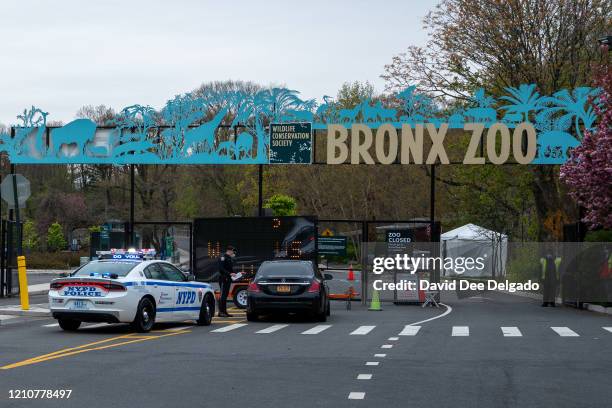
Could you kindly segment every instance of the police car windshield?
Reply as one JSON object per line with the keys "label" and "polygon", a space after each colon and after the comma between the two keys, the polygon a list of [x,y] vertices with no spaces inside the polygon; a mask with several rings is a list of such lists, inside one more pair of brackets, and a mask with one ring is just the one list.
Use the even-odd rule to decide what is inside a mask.
{"label": "police car windshield", "polygon": [[266,277],[283,276],[299,276],[310,277],[314,275],[313,267],[308,262],[271,262],[262,264],[257,274],[257,275]]}
{"label": "police car windshield", "polygon": [[115,274],[119,277],[124,277],[138,264],[137,262],[123,261],[110,260],[108,261],[93,261],[85,265],[76,271],[72,276],[81,276],[81,277],[94,275],[111,274]]}

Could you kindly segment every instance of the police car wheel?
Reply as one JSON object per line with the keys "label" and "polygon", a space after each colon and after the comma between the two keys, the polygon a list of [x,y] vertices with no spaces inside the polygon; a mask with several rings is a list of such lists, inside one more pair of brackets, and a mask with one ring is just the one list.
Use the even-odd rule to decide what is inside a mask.
{"label": "police car wheel", "polygon": [[233,296],[233,301],[236,307],[240,308],[241,309],[246,309],[247,305],[247,289],[248,288],[245,287],[237,289]]}
{"label": "police car wheel", "polygon": [[155,307],[151,300],[146,298],[142,298],[138,306],[136,316],[132,324],[135,331],[140,332],[147,332],[151,330],[155,322],[155,313],[156,315]]}
{"label": "police car wheel", "polygon": [[211,324],[215,311],[215,301],[213,295],[207,294],[204,299],[201,306],[200,311],[199,317],[196,323],[200,326],[207,326]]}
{"label": "police car wheel", "polygon": [[70,331],[75,331],[80,327],[81,323],[81,321],[72,319],[59,319],[58,321],[59,325],[63,330]]}

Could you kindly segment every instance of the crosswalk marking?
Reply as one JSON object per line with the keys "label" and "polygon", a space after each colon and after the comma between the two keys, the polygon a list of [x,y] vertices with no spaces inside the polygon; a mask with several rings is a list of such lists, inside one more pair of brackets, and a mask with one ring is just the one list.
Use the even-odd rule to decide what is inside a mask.
{"label": "crosswalk marking", "polygon": [[255,333],[260,334],[267,334],[275,332],[289,326],[288,324],[275,324],[277,325],[273,325],[261,330],[255,332]]}
{"label": "crosswalk marking", "polygon": [[213,333],[221,333],[231,331],[247,325],[246,323],[238,323],[234,324],[231,324],[231,325],[216,329],[211,331]]}
{"label": "crosswalk marking", "polygon": [[380,347],[384,349],[389,349],[393,347],[393,345],[389,344],[385,344]]}
{"label": "crosswalk marking", "polygon": [[612,333],[612,327],[603,327],[603,329],[607,331]]}
{"label": "crosswalk marking", "polygon": [[53,324],[48,324],[41,326],[44,327],[48,327],[46,328],[54,327],[58,327],[59,325],[59,323],[51,323]]}
{"label": "crosswalk marking", "polygon": [[348,396],[348,399],[361,400],[365,398],[365,392],[350,392]]}
{"label": "crosswalk marking", "polygon": [[389,337],[388,340],[391,341],[395,341],[399,340],[399,337]]}
{"label": "crosswalk marking", "polygon": [[368,366],[378,366],[379,364],[379,362],[375,361],[373,362],[366,362],[365,365]]}
{"label": "crosswalk marking", "polygon": [[421,328],[421,326],[414,326],[408,325],[404,327],[404,328],[399,334],[399,336],[414,336],[418,333]]}
{"label": "crosswalk marking", "polygon": [[16,316],[12,315],[0,315],[0,322],[7,321],[5,320],[10,320],[16,318]]}
{"label": "crosswalk marking", "polygon": [[452,329],[452,336],[469,336],[469,327],[467,326],[453,326]]}
{"label": "crosswalk marking", "polygon": [[314,327],[301,333],[301,334],[310,335],[318,334],[327,329],[331,327],[331,325],[318,325]]}
{"label": "crosswalk marking", "polygon": [[368,380],[372,379],[372,374],[358,374],[357,379],[360,380]]}
{"label": "crosswalk marking", "polygon": [[358,328],[349,334],[351,335],[366,335],[376,327],[377,326],[361,326]]}
{"label": "crosswalk marking", "polygon": [[522,334],[518,327],[501,327],[501,330],[505,338],[506,337],[520,337],[523,335]]}
{"label": "crosswalk marking", "polygon": [[552,330],[556,332],[559,336],[564,337],[577,337],[580,335],[567,327],[551,327]]}
{"label": "crosswalk marking", "polygon": [[107,323],[98,323],[96,324],[89,324],[84,327],[84,328],[88,329],[92,329],[104,327],[108,327],[111,325]]}
{"label": "crosswalk marking", "polygon": [[386,354],[374,354],[374,357],[379,358],[385,358],[386,356]]}

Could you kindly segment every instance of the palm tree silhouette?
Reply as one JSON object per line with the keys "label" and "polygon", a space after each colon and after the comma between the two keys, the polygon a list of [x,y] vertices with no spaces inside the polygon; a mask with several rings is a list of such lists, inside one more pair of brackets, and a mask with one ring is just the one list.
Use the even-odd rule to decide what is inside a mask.
{"label": "palm tree silhouette", "polygon": [[529,121],[529,113],[532,111],[539,111],[544,105],[545,100],[541,96],[536,90],[536,84],[521,84],[518,88],[512,87],[505,88],[506,92],[508,92],[511,96],[503,96],[499,99],[509,102],[511,104],[500,107],[508,112],[506,113],[518,113],[523,115],[525,123]]}
{"label": "palm tree silhouette", "polygon": [[581,121],[585,129],[590,129],[597,118],[593,106],[589,103],[591,98],[599,94],[600,90],[586,87],[575,88],[572,93],[566,89],[560,90],[545,100],[554,105],[548,108],[552,113],[563,113],[558,120],[562,122],[572,120],[573,118],[576,137],[582,141],[583,134],[580,128]]}

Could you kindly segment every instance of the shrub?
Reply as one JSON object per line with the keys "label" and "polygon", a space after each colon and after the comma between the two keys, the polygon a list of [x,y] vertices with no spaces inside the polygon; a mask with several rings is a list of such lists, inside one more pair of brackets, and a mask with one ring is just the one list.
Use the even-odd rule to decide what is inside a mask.
{"label": "shrub", "polygon": [[64,236],[61,225],[56,222],[49,226],[48,230],[47,239],[47,248],[51,251],[58,251],[66,248],[67,242]]}

